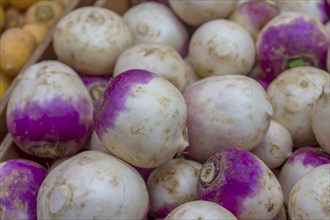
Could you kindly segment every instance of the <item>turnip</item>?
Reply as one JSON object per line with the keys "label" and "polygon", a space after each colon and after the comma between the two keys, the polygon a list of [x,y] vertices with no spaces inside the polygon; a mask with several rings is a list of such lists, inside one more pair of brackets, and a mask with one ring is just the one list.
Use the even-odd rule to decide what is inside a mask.
{"label": "turnip", "polygon": [[284,195],[284,199],[286,206],[288,203],[289,195],[292,188],[295,184],[301,177],[312,169],[323,164],[327,164],[330,163],[330,157],[322,148],[302,147],[304,148],[299,148],[293,152],[293,153],[283,165],[281,168],[280,173],[278,178],[283,190]]}
{"label": "turnip", "polygon": [[286,209],[284,205],[282,205],[282,207],[280,211],[275,217],[273,220],[286,220],[288,219],[287,214],[287,213]]}
{"label": "turnip", "polygon": [[327,84],[323,89],[322,93],[318,99],[313,103],[311,121],[312,119],[312,129],[315,135],[316,139],[318,143],[326,152],[330,154],[330,125],[329,127],[330,119],[330,84]]}
{"label": "turnip", "polygon": [[131,31],[134,38],[134,44],[145,43],[161,43],[166,45],[171,46],[179,52],[183,57],[187,51],[187,47],[189,39],[188,32],[186,28],[183,24],[168,7],[162,4],[155,2],[144,2],[139,4],[138,4],[131,7],[123,14],[123,18],[127,23]]}
{"label": "turnip", "polygon": [[184,60],[185,67],[187,78],[188,76],[188,81],[185,87],[186,88],[201,79],[199,75],[198,75],[193,67],[189,58],[190,57],[185,57]]}
{"label": "turnip", "polygon": [[94,105],[95,105],[99,98],[101,94],[104,90],[106,86],[107,86],[111,79],[110,77],[106,76],[86,76],[86,75],[81,77],[84,84],[89,92],[90,95],[92,99]]}
{"label": "turnip", "polygon": [[94,150],[106,153],[111,153],[100,140],[95,131],[94,129],[93,131],[90,138],[87,148],[87,149],[92,150]]}
{"label": "turnip", "polygon": [[176,14],[181,19],[188,25],[197,26],[201,25],[206,22],[216,19],[221,19],[226,18],[234,11],[237,1],[238,0],[221,0],[223,1],[215,0],[202,1],[190,0],[179,0],[181,1],[173,0],[169,0],[169,4],[172,9]]}
{"label": "turnip", "polygon": [[299,220],[320,219],[329,219],[330,205],[330,181],[330,164],[326,164],[320,166],[313,169],[301,178],[294,186],[290,194],[288,207],[288,211],[290,219],[294,220],[299,219]]}
{"label": "turnip", "polygon": [[[215,75],[223,75],[234,74],[247,75],[252,68],[255,62],[255,45],[250,33],[241,26],[235,22],[223,19],[217,19],[205,23],[199,27],[193,32],[189,45],[189,54],[193,67],[200,76],[205,77]],[[218,1],[221,3],[224,1]]]}
{"label": "turnip", "polygon": [[95,130],[101,141],[113,154],[122,159],[135,166],[143,168],[152,168],[160,165],[171,159],[178,153],[183,151],[188,145],[185,125],[187,118],[187,108],[184,98],[178,89],[166,79],[146,70],[136,69],[132,69],[119,74],[111,82],[106,88],[95,107],[94,116],[94,120]]}
{"label": "turnip", "polygon": [[198,188],[200,199],[215,202],[227,209],[239,219],[273,219],[280,211],[283,204],[283,193],[279,182],[269,168],[255,155],[243,149],[234,147],[229,147],[220,150],[209,158],[203,165],[199,177]]}
{"label": "turnip", "polygon": [[49,158],[63,157],[78,152],[88,140],[92,130],[93,116],[93,104],[90,96],[82,81],[76,72],[68,66],[58,61],[43,61],[32,65],[22,74],[19,82],[12,93],[9,99],[6,114],[6,121],[8,130],[17,146],[27,153],[40,157]]}
{"label": "turnip", "polygon": [[109,154],[96,151],[84,151],[68,159],[60,164],[50,171],[40,188],[37,199],[37,213],[38,219],[137,219],[143,219],[147,213],[149,200],[146,185],[142,178],[135,169],[123,161]]}
{"label": "turnip", "polygon": [[177,207],[173,210],[166,216],[165,220],[177,220],[198,219],[211,219],[232,220],[237,220],[237,218],[229,211],[220,205],[216,203],[208,201],[200,200],[195,200],[197,201],[193,201],[187,202]]}
{"label": "turnip", "polygon": [[140,43],[125,50],[118,58],[115,64],[113,75],[114,77],[123,72],[127,70],[134,69],[142,69],[147,70],[163,77],[170,81],[174,85],[181,91],[182,91],[188,82],[188,78],[187,73],[185,67],[184,61],[176,50],[172,47],[164,44],[156,43]]}
{"label": "turnip", "polygon": [[56,54],[60,61],[67,64],[82,74],[97,75],[102,75],[111,74],[116,60],[120,53],[132,45],[133,41],[132,35],[127,24],[118,14],[111,10],[104,8],[93,6],[85,6],[72,11],[60,19],[56,26],[53,37],[53,47]]}
{"label": "turnip", "polygon": [[198,81],[186,89],[183,93],[188,109],[188,118],[187,122],[189,138],[188,156],[199,161],[205,161],[220,149],[229,146],[235,146],[250,150],[260,143],[266,135],[270,125],[270,118],[272,114],[272,106],[263,87],[256,81],[248,76],[238,75],[227,75],[225,76],[216,76],[208,77]]}
{"label": "turnip", "polygon": [[262,142],[252,149],[251,152],[260,158],[270,169],[278,167],[284,163],[286,159],[290,156],[293,150],[293,144],[291,135],[287,129],[282,125],[275,120],[271,120],[270,126],[267,133]]}
{"label": "turnip", "polygon": [[0,194],[0,219],[36,219],[37,215],[37,196],[39,189],[47,174],[47,169],[41,165],[33,161],[24,159],[12,159],[0,163],[0,183],[1,187]]}
{"label": "turnip", "polygon": [[159,218],[167,216],[173,209],[182,204],[190,201],[197,200],[198,198],[197,184],[199,172],[202,166],[201,164],[195,161],[189,160],[182,158],[175,158],[156,168],[152,171],[147,181],[147,186],[150,198],[150,205],[149,212],[151,216]]}
{"label": "turnip", "polygon": [[289,130],[293,140],[293,147],[299,147],[317,144],[312,128],[311,121],[311,115],[312,105],[322,92],[322,88],[330,81],[330,76],[328,72],[318,68],[305,66],[306,67],[297,67],[286,70],[280,74],[277,78],[272,81],[267,90],[268,96],[273,106],[274,111],[273,118]]}
{"label": "turnip", "polygon": [[237,5],[235,11],[230,15],[229,19],[236,22],[244,27],[250,33],[254,40],[256,41],[257,35],[264,25],[275,16],[279,14],[279,10],[277,6],[274,2],[268,1],[252,0],[248,0],[250,1],[245,1]]}
{"label": "turnip", "polygon": [[259,33],[257,37],[256,47],[257,49],[257,60],[265,74],[265,77],[272,80],[285,70],[289,68],[303,65],[308,66],[314,66],[322,69],[326,69],[326,55],[327,51],[330,46],[330,39],[325,26],[317,19],[299,12],[284,12],[276,16],[265,25]]}
{"label": "turnip", "polygon": [[319,20],[323,23],[325,23],[329,20],[330,12],[330,8],[327,2],[327,0],[303,0],[295,1],[289,0],[285,1],[281,0],[274,0],[274,1],[279,8],[281,12],[293,11],[297,11],[305,14],[311,16],[313,16]]}

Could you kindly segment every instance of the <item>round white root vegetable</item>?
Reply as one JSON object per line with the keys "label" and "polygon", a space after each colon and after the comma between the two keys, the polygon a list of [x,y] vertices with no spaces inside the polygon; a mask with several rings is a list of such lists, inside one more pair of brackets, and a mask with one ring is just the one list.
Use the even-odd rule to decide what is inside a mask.
{"label": "round white root vegetable", "polygon": [[81,149],[87,141],[92,131],[93,117],[93,104],[89,93],[78,74],[68,66],[57,61],[44,61],[32,65],[26,70],[22,76],[20,81],[15,88],[8,102],[6,114],[6,119],[8,130],[17,146],[27,153],[40,157],[49,158],[53,158],[62,157],[76,153]]}
{"label": "round white root vegetable", "polygon": [[94,129],[93,131],[90,138],[89,143],[87,147],[87,149],[92,150],[94,150],[106,153],[111,153],[100,140],[95,131]]}
{"label": "round white root vegetable", "polygon": [[294,186],[290,194],[288,207],[288,211],[290,219],[295,220],[305,220],[314,219],[325,220],[329,219],[330,207],[330,197],[329,193],[330,185],[330,164],[324,164],[313,169],[302,177]]}
{"label": "round white root vegetable", "polygon": [[330,163],[330,156],[322,148],[302,147],[304,148],[299,148],[293,152],[293,153],[283,165],[281,168],[278,178],[282,188],[284,195],[284,201],[287,206],[288,203],[289,195],[292,188],[299,179],[308,172],[312,169],[316,167],[321,165]]}
{"label": "round white root vegetable", "polygon": [[182,158],[175,158],[156,168],[152,171],[147,181],[147,186],[149,194],[150,199],[150,203],[149,214],[154,217],[159,218],[165,217],[175,208],[180,205],[190,201],[197,200],[198,198],[197,184],[199,172],[202,166],[200,163]]}
{"label": "round white root vegetable", "polygon": [[77,8],[60,19],[55,28],[53,39],[53,47],[56,54],[60,61],[67,64],[76,70],[81,74],[96,75],[108,75],[112,73],[115,62],[120,53],[122,52],[133,44],[133,38],[128,26],[122,18],[122,17],[109,9],[93,6],[87,6],[85,7]]}
{"label": "round white root vegetable", "polygon": [[131,47],[125,50],[118,58],[115,64],[113,75],[114,77],[123,72],[127,70],[134,69],[142,69],[147,70],[163,77],[168,80],[174,85],[181,91],[184,89],[188,82],[188,78],[183,59],[173,47],[164,44],[154,43],[142,43]]}
{"label": "round white root vegetable", "polygon": [[166,79],[146,70],[137,69],[133,69],[124,72],[115,77],[106,88],[95,107],[94,114],[94,120],[95,130],[101,141],[114,155],[137,167],[148,168],[156,167],[171,159],[178,153],[183,151],[188,145],[185,125],[187,118],[187,108],[184,98],[178,89]]}
{"label": "round white root vegetable", "polygon": [[205,23],[199,27],[193,32],[189,45],[189,54],[193,67],[200,76],[205,77],[215,75],[227,75],[232,74],[247,75],[252,68],[255,62],[255,44],[250,34],[241,26],[233,21],[222,19],[217,19]]}
{"label": "round white root vegetable", "polygon": [[326,152],[330,154],[330,124],[329,126],[330,120],[330,84],[327,84],[323,89],[323,91],[319,98],[313,103],[311,121],[312,119],[312,129],[318,143]]}
{"label": "round white root vegetable", "polygon": [[72,157],[61,163],[52,170],[50,172],[42,184],[39,191],[37,201],[37,219],[136,219],[142,219],[147,215],[149,201],[148,194],[145,182],[135,169],[123,161],[111,155],[96,151],[84,151]]}
{"label": "round white root vegetable", "polygon": [[280,184],[275,176],[269,168],[256,156],[248,151],[234,147],[230,147],[220,150],[209,158],[203,165],[200,172],[198,184],[199,199],[215,202],[227,209],[239,219],[273,219],[280,211],[283,204],[283,193]]}
{"label": "round white root vegetable", "polygon": [[288,157],[292,154],[293,148],[293,144],[291,135],[287,129],[282,125],[275,120],[271,120],[270,126],[266,135],[262,142],[249,151],[258,156],[270,169],[278,167],[284,163]]}
{"label": "round white root vegetable", "polygon": [[175,13],[179,17],[186,23],[193,26],[198,26],[208,21],[216,19],[227,18],[234,10],[237,3],[237,0],[224,1],[214,0],[203,1],[189,0],[169,0],[169,4],[171,8]]}
{"label": "round white root vegetable", "polygon": [[284,71],[276,78],[272,81],[267,90],[268,96],[273,106],[274,111],[273,118],[289,130],[293,140],[293,147],[300,147],[318,144],[317,143],[314,134],[312,130],[311,115],[312,106],[316,99],[321,95],[323,87],[330,81],[330,77],[329,73],[321,69],[314,67],[304,66],[290,69]]}
{"label": "round white root vegetable", "polygon": [[198,219],[211,219],[232,220],[237,220],[237,218],[229,211],[220,205],[213,202],[201,200],[197,200],[195,201],[191,201],[183,204],[177,207],[172,211],[168,214],[164,220],[177,220]]}
{"label": "round white root vegetable", "polygon": [[165,44],[171,46],[179,52],[179,54],[183,56],[186,54],[189,40],[188,32],[186,28],[183,24],[167,6],[154,2],[144,2],[137,5],[131,7],[124,13],[122,17],[127,23],[129,27],[134,38],[134,44],[145,43],[150,43],[152,42]]}
{"label": "round white root vegetable", "polygon": [[193,67],[189,58],[190,57],[185,57],[187,58],[184,58],[185,67],[187,76],[188,78],[188,82],[185,87],[186,88],[201,79],[199,75],[197,73]]}
{"label": "round white root vegetable", "polygon": [[234,146],[250,150],[260,143],[266,135],[270,125],[272,110],[271,104],[263,87],[255,80],[249,77],[241,75],[228,75],[224,76],[216,76],[204,78],[187,88],[183,93],[188,109],[188,118],[187,122],[189,138],[189,146],[187,149],[189,156],[198,161],[205,161],[223,147]]}
{"label": "round white root vegetable", "polygon": [[286,220],[288,219],[287,214],[286,208],[284,204],[283,204],[281,209],[279,213],[275,216],[276,217],[272,219],[274,220]]}

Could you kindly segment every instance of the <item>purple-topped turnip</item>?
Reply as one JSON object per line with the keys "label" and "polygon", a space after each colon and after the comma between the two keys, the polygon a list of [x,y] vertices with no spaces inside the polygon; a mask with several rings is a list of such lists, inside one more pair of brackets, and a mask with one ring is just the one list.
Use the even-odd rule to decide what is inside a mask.
{"label": "purple-topped turnip", "polygon": [[115,62],[120,53],[122,52],[133,44],[133,37],[127,24],[122,17],[113,11],[105,8],[93,6],[84,6],[86,7],[76,8],[60,19],[56,26],[53,37],[53,47],[56,54],[60,61],[69,65],[81,74],[92,75],[104,75],[112,73]]}
{"label": "purple-topped turnip", "polygon": [[77,73],[68,66],[57,61],[43,61],[32,65],[25,71],[9,99],[6,114],[6,119],[8,130],[17,146],[27,153],[40,157],[47,158],[53,158],[62,157],[73,154],[81,150],[91,134],[93,121],[93,104],[88,91]]}
{"label": "purple-topped turnip", "polygon": [[269,168],[255,155],[243,149],[234,147],[229,147],[220,150],[209,158],[203,165],[199,177],[198,188],[200,199],[215,202],[227,209],[239,219],[273,219],[281,210],[283,203],[283,193],[280,184],[275,176]]}
{"label": "purple-topped turnip", "polygon": [[107,86],[111,79],[109,76],[90,76],[84,75],[86,76],[81,76],[83,82],[89,92],[90,95],[92,99],[94,105],[95,105],[99,98],[101,94],[104,90],[106,86]]}
{"label": "purple-topped turnip", "polygon": [[114,77],[123,72],[127,70],[134,69],[143,69],[157,74],[158,75],[163,77],[168,80],[181,91],[184,89],[188,82],[188,78],[183,58],[179,54],[173,47],[164,44],[156,43],[140,43],[129,48],[124,51],[118,58],[115,64],[113,75]]}
{"label": "purple-topped turnip", "polygon": [[317,144],[314,134],[312,130],[311,115],[312,106],[316,99],[321,95],[323,87],[330,82],[330,74],[323,70],[315,67],[305,66],[303,67],[297,67],[286,70],[283,72],[276,78],[272,81],[267,90],[268,96],[272,105],[274,110],[273,119],[281,123],[284,127],[288,129],[292,137],[294,147],[300,147]]}
{"label": "purple-topped turnip", "polygon": [[273,0],[279,8],[281,12],[286,12],[295,11],[303,13],[307,15],[315,17],[323,23],[326,23],[329,19],[330,13],[330,9],[329,5],[326,0],[301,0],[297,1],[287,0],[286,1],[280,0]]}
{"label": "purple-topped turnip", "polygon": [[156,167],[171,159],[178,153],[183,151],[188,145],[185,125],[187,118],[187,107],[184,99],[181,93],[174,85],[164,78],[154,73],[140,69],[132,69],[119,74],[111,82],[106,88],[95,107],[94,116],[94,120],[95,130],[101,141],[114,155],[137,167],[148,168]]}
{"label": "purple-topped turnip", "polygon": [[51,170],[45,179],[40,188],[37,199],[37,215],[38,219],[133,219],[144,219],[148,211],[148,207],[149,201],[147,188],[145,182],[136,170],[132,166],[112,155],[96,151],[84,151],[64,161]]}
{"label": "purple-topped turnip", "polygon": [[198,179],[199,172],[202,166],[201,164],[195,161],[182,158],[175,158],[156,168],[152,171],[147,181],[147,186],[149,194],[150,200],[150,206],[149,210],[150,216],[158,218],[165,217],[175,208],[180,205],[184,203],[198,199],[197,183]]}
{"label": "purple-topped turnip", "polygon": [[259,33],[257,37],[256,47],[257,49],[257,60],[267,79],[272,80],[275,78],[285,70],[297,66],[314,66],[322,69],[326,69],[326,55],[327,51],[330,46],[330,41],[328,32],[323,24],[317,19],[299,12],[284,12],[276,16],[265,25]]}
{"label": "purple-topped turnip", "polygon": [[284,195],[284,201],[287,206],[288,203],[289,195],[292,188],[295,184],[301,177],[312,169],[323,164],[327,164],[330,163],[330,156],[322,148],[308,147],[302,147],[304,148],[299,148],[293,152],[293,153],[283,165],[281,168],[278,179],[282,187]]}
{"label": "purple-topped turnip", "polygon": [[249,151],[258,156],[270,169],[278,167],[284,163],[288,157],[292,154],[293,148],[293,144],[291,135],[287,129],[282,125],[278,122],[274,120],[271,120],[270,126],[267,133],[262,142]]}
{"label": "purple-topped turnip", "polygon": [[217,19],[205,23],[199,27],[193,32],[189,45],[189,56],[192,64],[197,73],[202,77],[217,75],[225,75],[234,74],[247,75],[252,68],[255,62],[255,44],[250,34],[241,26],[235,22],[223,19]]}
{"label": "purple-topped turnip", "polygon": [[313,169],[303,176],[293,187],[289,197],[288,212],[290,219],[295,220],[297,219],[302,220],[318,219],[319,220],[329,220],[330,198],[330,164],[324,164]]}
{"label": "purple-topped turnip", "polygon": [[122,16],[128,25],[134,38],[134,44],[145,43],[160,43],[165,44],[172,47],[178,51],[180,55],[184,56],[187,51],[187,47],[189,40],[188,32],[186,27],[183,24],[168,7],[162,4],[155,2],[144,2],[133,6],[128,9]]}
{"label": "purple-topped turnip", "polygon": [[324,86],[322,94],[318,98],[313,104],[312,111],[311,122],[312,120],[312,129],[318,143],[329,155],[330,153],[330,125],[329,127],[330,119],[330,84],[328,84]]}
{"label": "purple-topped turnip", "polygon": [[256,41],[257,35],[264,25],[270,20],[274,17],[279,14],[279,10],[277,6],[274,2],[268,1],[252,0],[248,0],[250,1],[245,1],[237,5],[236,8],[229,18],[229,20],[235,21],[246,29],[250,33],[254,40]]}
{"label": "purple-topped turnip", "polygon": [[227,75],[223,76],[216,76],[208,77],[198,81],[186,89],[183,93],[188,109],[188,118],[187,122],[189,139],[188,156],[198,161],[205,161],[223,147],[231,146],[235,146],[250,150],[260,143],[266,135],[270,125],[272,110],[272,106],[263,87],[256,81],[248,76],[238,75]]}
{"label": "purple-topped turnip", "polygon": [[169,4],[171,8],[179,18],[189,25],[193,26],[197,26],[201,25],[206,22],[216,19],[223,19],[228,17],[234,10],[238,0],[221,0],[223,1],[215,0],[202,1],[190,0],[169,0]]}
{"label": "purple-topped turnip", "polygon": [[38,163],[30,160],[22,159],[12,159],[0,163],[0,188],[1,186],[0,195],[0,219],[9,219],[37,219],[37,196],[39,189],[47,174],[47,169]]}
{"label": "purple-topped turnip", "polygon": [[213,202],[202,200],[197,200],[195,201],[191,201],[183,204],[177,207],[168,214],[164,220],[177,220],[198,219],[211,219],[232,220],[237,220],[237,218],[229,211],[225,208],[218,204]]}

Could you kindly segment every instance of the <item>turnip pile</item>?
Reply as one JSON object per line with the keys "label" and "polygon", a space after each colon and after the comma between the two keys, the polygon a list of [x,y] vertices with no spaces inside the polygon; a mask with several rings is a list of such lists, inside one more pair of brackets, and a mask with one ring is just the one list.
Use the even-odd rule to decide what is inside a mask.
{"label": "turnip pile", "polygon": [[210,0],[206,1],[186,0],[132,0],[127,10],[120,13],[108,8],[89,6],[78,7],[60,19],[54,28],[52,46],[57,60],[41,60],[27,68],[17,80],[17,85],[10,96],[6,111],[6,125],[15,145],[33,162],[40,164],[38,178],[28,178],[25,168],[7,170],[12,160],[5,161],[0,164],[1,184],[6,190],[0,192],[0,219],[28,218],[47,219],[135,219],[145,220],[196,219],[227,219],[312,220],[329,218],[330,184],[329,174],[330,156],[330,45],[328,0],[304,1]]}

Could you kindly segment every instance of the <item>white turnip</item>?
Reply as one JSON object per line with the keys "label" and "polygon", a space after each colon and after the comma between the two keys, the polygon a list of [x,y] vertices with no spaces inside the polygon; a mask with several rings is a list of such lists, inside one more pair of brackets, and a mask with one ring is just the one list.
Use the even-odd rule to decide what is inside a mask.
{"label": "white turnip", "polygon": [[157,218],[166,217],[173,209],[182,204],[190,201],[197,200],[198,198],[197,184],[199,172],[202,166],[200,163],[182,158],[175,158],[156,168],[152,171],[147,181],[147,186],[150,198],[150,206],[149,210],[150,216],[157,217]]}
{"label": "white turnip", "polygon": [[307,220],[312,219],[325,220],[329,219],[330,205],[330,180],[330,164],[324,164],[313,169],[303,176],[293,187],[289,197],[288,212],[289,216],[291,220]]}
{"label": "white turnip", "polygon": [[189,40],[188,32],[186,28],[182,23],[168,7],[162,4],[155,2],[144,2],[137,5],[130,7],[122,16],[128,25],[134,38],[133,44],[146,43],[160,43],[165,44],[172,47],[177,50],[178,53],[183,56],[186,54]]}
{"label": "white turnip", "polygon": [[55,158],[67,156],[75,153],[82,149],[82,148],[87,141],[92,131],[93,117],[93,104],[90,96],[80,77],[72,68],[58,61],[44,61],[34,64],[27,68],[18,83],[9,99],[6,114],[6,121],[8,130],[17,146],[27,153],[40,157],[49,158]]}
{"label": "white turnip", "polygon": [[287,129],[282,125],[275,120],[271,120],[270,126],[267,133],[262,142],[252,149],[250,151],[257,156],[270,168],[274,168],[278,167],[284,163],[288,157],[292,154],[293,148],[293,144],[291,135]]}
{"label": "white turnip", "polygon": [[96,151],[84,151],[64,161],[51,170],[45,179],[40,188],[37,199],[37,215],[38,219],[134,219],[141,219],[145,218],[148,210],[148,202],[149,204],[148,194],[145,182],[135,169],[123,161],[109,154]]}
{"label": "white turnip", "polygon": [[96,75],[108,75],[112,73],[115,62],[120,53],[133,44],[133,38],[128,26],[121,16],[109,9],[93,6],[87,6],[75,9],[60,19],[56,26],[53,37],[53,47],[56,54],[60,61],[69,65],[81,74]]}
{"label": "white turnip", "polygon": [[312,130],[311,115],[312,106],[316,99],[321,95],[323,87],[330,82],[330,74],[324,70],[314,67],[305,66],[303,67],[297,67],[286,70],[273,80],[267,89],[267,93],[274,110],[273,118],[287,128],[291,135],[293,140],[293,147],[300,147],[317,144],[314,134]]}
{"label": "white turnip", "polygon": [[204,77],[215,75],[225,75],[234,74],[247,75],[252,68],[255,62],[255,45],[250,33],[241,26],[235,22],[224,19],[217,19],[205,23],[197,28],[193,33],[189,45],[189,56],[192,64],[197,73],[201,76]]}
{"label": "white turnip", "polygon": [[127,70],[134,69],[143,69],[154,73],[167,79],[181,91],[182,91],[188,82],[188,78],[183,58],[179,54],[173,47],[164,44],[156,43],[140,43],[129,48],[124,51],[118,58],[115,64],[113,75],[114,77],[123,72]]}
{"label": "white turnip", "polygon": [[135,166],[143,168],[152,168],[160,165],[171,159],[178,153],[183,151],[188,145],[185,125],[187,118],[187,107],[184,99],[181,93],[174,85],[164,78],[154,73],[140,69],[132,69],[119,74],[111,82],[106,88],[95,107],[94,116],[94,120],[95,130],[102,143],[115,155],[129,163]]}
{"label": "white turnip", "polygon": [[266,135],[269,128],[272,112],[272,106],[263,87],[256,81],[248,76],[238,75],[228,75],[224,76],[218,76],[208,77],[198,81],[186,89],[183,93],[188,109],[188,118],[187,122],[189,139],[188,155],[194,159],[200,161],[204,161],[223,147],[232,146],[240,147],[249,150],[253,148],[262,141]]}
{"label": "white turnip", "polygon": [[199,177],[198,188],[200,199],[215,202],[227,209],[239,219],[273,219],[281,210],[283,203],[283,193],[280,184],[275,176],[269,168],[256,156],[242,148],[229,147],[220,150],[209,158],[203,165]]}

